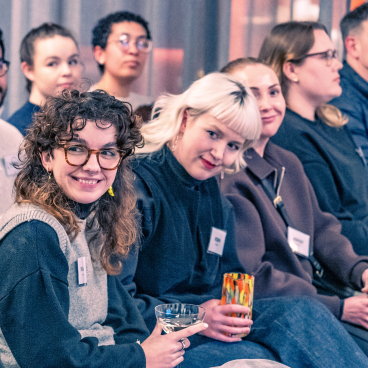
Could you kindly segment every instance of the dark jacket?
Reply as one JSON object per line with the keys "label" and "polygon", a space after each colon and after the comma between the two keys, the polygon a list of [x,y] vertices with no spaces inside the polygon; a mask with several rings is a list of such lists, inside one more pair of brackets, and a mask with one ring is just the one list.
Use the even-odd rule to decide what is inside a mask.
{"label": "dark jacket", "polygon": [[[221,299],[221,294],[223,269],[241,272],[241,265],[236,263],[233,233],[233,215],[231,206],[220,193],[216,179],[212,178],[203,181],[197,180],[190,176],[174,157],[166,145],[161,151],[140,159],[134,169],[136,177],[136,186],[138,197],[138,207],[142,215],[143,238],[139,255],[134,252],[123,266],[123,272],[120,277],[127,290],[133,295],[149,329],[153,329],[156,322],[154,307],[162,303],[177,302],[201,304],[211,299]],[[228,230],[222,257],[207,252],[212,227]],[[226,260],[231,260],[231,265],[227,265]]]}
{"label": "dark jacket", "polygon": [[342,225],[342,232],[351,242],[356,253],[362,255],[368,255],[368,176],[366,168],[360,156],[356,151],[356,147],[346,126],[339,128],[330,127],[321,120],[309,121],[289,109],[287,109],[283,123],[275,136],[271,138],[274,143],[294,153],[302,163],[305,171],[314,189],[320,207],[323,211],[332,213],[339,219]]}
{"label": "dark jacket", "polygon": [[13,125],[25,136],[27,132],[26,130],[28,129],[33,122],[33,114],[40,111],[40,106],[34,104],[28,101],[26,103],[9,118],[8,122]]}
{"label": "dark jacket", "polygon": [[366,162],[368,162],[368,83],[357,73],[352,69],[346,61],[344,61],[344,66],[340,71],[342,94],[337,98],[333,99],[330,103],[339,108],[349,119],[347,126],[350,131],[357,146],[361,148]]}
{"label": "dark jacket", "polygon": [[263,159],[252,148],[244,154],[248,167],[235,175],[227,175],[221,182],[221,189],[234,207],[236,226],[236,244],[238,256],[245,268],[255,276],[255,297],[260,298],[291,295],[299,295],[314,296],[327,306],[336,317],[341,317],[342,305],[338,297],[318,295],[316,289],[312,284],[313,269],[309,260],[292,252],[287,240],[287,226],[262,187],[261,180],[267,178],[281,196],[288,214],[295,228],[310,236],[311,251],[323,267],[344,283],[359,290],[363,287],[361,275],[368,266],[368,257],[359,257],[355,254],[349,241],[340,233],[341,225],[335,217],[320,210],[312,187],[304,172],[302,165],[295,155],[269,142],[266,147]]}

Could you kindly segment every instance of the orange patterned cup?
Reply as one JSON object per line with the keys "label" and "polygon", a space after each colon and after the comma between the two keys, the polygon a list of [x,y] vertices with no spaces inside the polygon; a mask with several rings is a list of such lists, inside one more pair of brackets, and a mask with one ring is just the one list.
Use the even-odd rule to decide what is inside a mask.
{"label": "orange patterned cup", "polygon": [[[254,277],[246,274],[238,273],[226,273],[225,272],[223,282],[221,303],[222,305],[229,304],[237,304],[245,306],[250,308],[250,312],[248,314],[240,313],[231,313],[231,316],[235,317],[246,318],[252,318],[252,312],[254,289]],[[247,335],[245,334],[240,336],[243,337]]]}

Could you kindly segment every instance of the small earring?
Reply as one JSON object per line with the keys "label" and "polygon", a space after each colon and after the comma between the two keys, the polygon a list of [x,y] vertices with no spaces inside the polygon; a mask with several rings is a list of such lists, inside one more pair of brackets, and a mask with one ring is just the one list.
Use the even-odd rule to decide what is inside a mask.
{"label": "small earring", "polygon": [[222,181],[224,178],[224,170],[221,171],[221,177],[220,175]]}
{"label": "small earring", "polygon": [[293,80],[296,84],[298,82],[298,78],[294,78]]}
{"label": "small earring", "polygon": [[48,180],[51,180],[51,177],[52,171],[47,171],[48,173]]}
{"label": "small earring", "polygon": [[173,145],[172,143],[171,151],[174,152],[176,150],[179,137],[179,133],[175,138],[174,141]]}
{"label": "small earring", "polygon": [[112,186],[110,186],[108,190],[109,195],[112,197],[114,197],[114,194]]}

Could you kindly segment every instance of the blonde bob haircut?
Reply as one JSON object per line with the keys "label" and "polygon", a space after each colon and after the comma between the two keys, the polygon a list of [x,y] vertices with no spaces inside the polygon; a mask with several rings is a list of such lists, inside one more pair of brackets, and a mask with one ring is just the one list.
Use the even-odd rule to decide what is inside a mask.
{"label": "blonde bob haircut", "polygon": [[244,151],[252,145],[253,141],[259,138],[262,127],[261,120],[256,100],[250,89],[228,75],[216,72],[207,75],[193,83],[184,93],[177,95],[166,94],[159,97],[153,108],[151,122],[142,127],[142,134],[146,143],[143,148],[136,150],[137,153],[152,153],[158,151],[166,144],[171,145],[173,141],[179,134],[184,112],[195,118],[207,113],[245,138],[245,142],[239,151],[239,155],[231,167],[227,168],[226,172],[230,173],[235,172],[246,166],[243,156]]}

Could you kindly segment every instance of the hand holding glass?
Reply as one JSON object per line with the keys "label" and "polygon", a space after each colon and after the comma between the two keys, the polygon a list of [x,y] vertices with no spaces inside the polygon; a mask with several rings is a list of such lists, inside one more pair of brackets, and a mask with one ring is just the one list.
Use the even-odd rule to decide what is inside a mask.
{"label": "hand holding glass", "polygon": [[158,321],[162,326],[165,332],[168,333],[172,332],[179,331],[194,324],[202,322],[204,318],[205,314],[205,309],[200,306],[189,304],[174,303],[172,304],[165,304],[159,305],[155,307],[155,311],[156,317]]}
{"label": "hand holding glass", "polygon": [[[237,304],[249,307],[250,310],[248,314],[231,313],[231,316],[241,318],[252,318],[252,311],[254,288],[254,276],[250,276],[246,274],[238,273],[225,273],[223,283],[221,303],[222,305],[229,304]],[[247,336],[244,334],[239,336],[242,337]]]}

